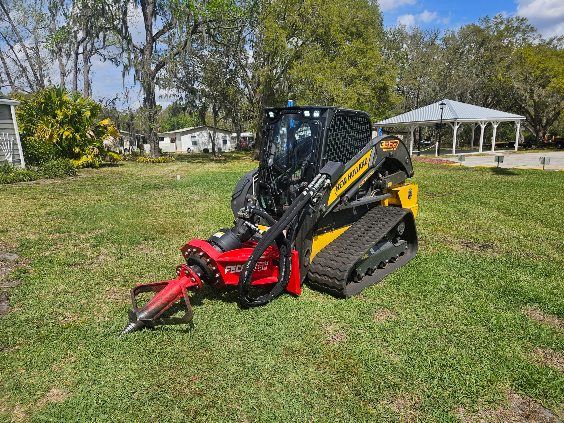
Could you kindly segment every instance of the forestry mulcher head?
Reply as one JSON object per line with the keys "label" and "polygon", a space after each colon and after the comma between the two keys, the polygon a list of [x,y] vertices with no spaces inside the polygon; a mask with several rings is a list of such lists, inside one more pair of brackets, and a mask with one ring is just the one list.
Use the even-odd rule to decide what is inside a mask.
{"label": "forestry mulcher head", "polygon": [[[410,156],[401,140],[390,135],[371,139],[372,127],[368,115],[364,112],[328,107],[303,107],[269,108],[264,111],[263,144],[258,168],[244,175],[235,188],[231,201],[235,222],[232,228],[220,230],[206,240],[194,239],[181,248],[186,263],[178,266],[175,279],[154,283],[137,285],[131,292],[133,307],[130,313],[130,322],[123,334],[160,324],[187,323],[192,319],[189,291],[199,290],[205,283],[217,288],[237,287],[239,305],[244,308],[264,305],[285,291],[300,296],[303,281],[339,297],[348,297],[379,281],[389,273],[405,264],[417,253],[417,239],[414,219],[418,210],[418,187],[406,180],[414,174]],[[137,296],[144,292],[155,292],[154,296],[143,307],[137,305]],[[173,317],[178,311],[184,311],[183,317]]]}

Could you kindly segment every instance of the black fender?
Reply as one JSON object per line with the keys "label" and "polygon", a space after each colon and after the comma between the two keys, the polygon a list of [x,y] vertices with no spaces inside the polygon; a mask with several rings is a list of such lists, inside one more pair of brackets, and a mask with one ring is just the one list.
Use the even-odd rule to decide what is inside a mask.
{"label": "black fender", "polygon": [[248,195],[252,193],[253,187],[253,181],[258,171],[258,168],[252,170],[248,172],[240,178],[233,191],[231,199],[231,207],[235,218],[237,218],[237,213],[241,208],[245,207]]}
{"label": "black fender", "polygon": [[411,158],[408,149],[401,139],[395,136],[390,135],[386,135],[375,138],[371,141],[371,145],[374,145],[376,150],[377,155],[376,159],[377,167],[390,168],[404,171],[408,177],[412,177],[414,173]]}

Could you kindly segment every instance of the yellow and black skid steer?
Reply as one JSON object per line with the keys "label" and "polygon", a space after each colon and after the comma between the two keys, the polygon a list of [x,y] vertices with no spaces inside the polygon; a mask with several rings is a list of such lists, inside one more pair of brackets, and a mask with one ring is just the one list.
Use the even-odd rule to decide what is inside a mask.
{"label": "yellow and black skid steer", "polygon": [[[301,293],[303,283],[340,297],[355,295],[405,264],[415,255],[418,247],[415,222],[418,210],[418,186],[407,181],[414,174],[409,152],[401,140],[392,136],[373,137],[370,117],[364,112],[331,107],[311,106],[264,109],[263,141],[258,168],[244,175],[236,186],[231,199],[234,221],[233,227],[221,229],[206,240],[193,239],[181,248],[185,263],[178,266],[175,279],[154,283],[136,285],[131,294],[133,306],[125,333],[161,324],[189,322],[193,317],[189,292],[199,289],[205,284],[220,288],[235,287],[238,291],[238,302],[242,308],[264,305],[285,291],[297,295]],[[138,293],[153,291],[155,295],[144,307],[137,304]],[[177,305],[182,305],[183,317],[172,317]]]}

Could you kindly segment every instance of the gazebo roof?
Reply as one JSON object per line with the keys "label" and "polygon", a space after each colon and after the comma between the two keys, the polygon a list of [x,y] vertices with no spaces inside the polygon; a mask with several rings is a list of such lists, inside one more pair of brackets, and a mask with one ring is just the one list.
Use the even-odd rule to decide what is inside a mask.
{"label": "gazebo roof", "polygon": [[[441,101],[445,103],[442,122],[463,122],[508,121],[525,120],[524,116],[519,115],[451,100],[447,99]],[[418,124],[435,123],[440,122],[441,118],[440,101],[375,123],[375,126],[389,126]]]}

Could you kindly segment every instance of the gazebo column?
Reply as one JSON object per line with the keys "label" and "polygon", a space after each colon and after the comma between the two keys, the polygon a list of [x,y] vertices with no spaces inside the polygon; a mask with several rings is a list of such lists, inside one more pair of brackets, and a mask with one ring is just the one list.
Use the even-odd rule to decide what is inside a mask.
{"label": "gazebo column", "polygon": [[479,153],[482,153],[483,149],[483,145],[485,128],[487,126],[487,122],[480,122],[481,131],[480,135],[479,146]]}
{"label": "gazebo column", "polygon": [[520,136],[520,130],[521,122],[522,121],[519,120],[515,121],[516,129],[515,147],[515,151],[519,150],[518,149],[518,145]]}
{"label": "gazebo column", "polygon": [[414,139],[414,134],[417,127],[415,126],[410,126],[410,147],[409,152],[410,150],[410,155],[413,155]]}
{"label": "gazebo column", "polygon": [[472,130],[470,146],[472,150],[474,148],[474,144],[475,134],[476,124],[474,123],[472,123]]}
{"label": "gazebo column", "polygon": [[497,128],[500,122],[494,121],[493,123],[492,121],[493,131],[492,140],[492,144],[491,151],[494,152],[495,150],[495,144],[496,140]]}
{"label": "gazebo column", "polygon": [[451,125],[453,129],[453,135],[452,154],[454,155],[456,154],[457,138],[457,133],[460,126],[460,123],[455,121],[452,125],[451,123]]}

